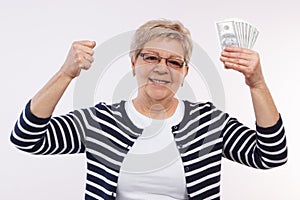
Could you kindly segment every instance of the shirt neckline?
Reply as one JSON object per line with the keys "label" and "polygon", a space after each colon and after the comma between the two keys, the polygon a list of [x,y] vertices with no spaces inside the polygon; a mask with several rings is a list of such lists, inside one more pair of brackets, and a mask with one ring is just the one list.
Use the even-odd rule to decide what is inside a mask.
{"label": "shirt neckline", "polygon": [[184,106],[185,106],[182,100],[178,100],[178,103],[175,112],[169,117],[168,118],[159,120],[160,119],[153,119],[142,114],[134,107],[133,100],[130,100],[125,102],[125,110],[131,122],[133,122],[138,128],[142,128],[152,123],[153,122],[161,122],[163,121],[167,123],[171,122],[172,124],[176,125],[180,123],[183,119],[185,114],[184,111]]}

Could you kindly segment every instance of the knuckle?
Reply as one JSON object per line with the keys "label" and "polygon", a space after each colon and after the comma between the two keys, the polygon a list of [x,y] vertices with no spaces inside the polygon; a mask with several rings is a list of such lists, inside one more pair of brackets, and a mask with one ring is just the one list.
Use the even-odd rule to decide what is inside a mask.
{"label": "knuckle", "polygon": [[74,54],[76,58],[81,58],[82,57],[81,53],[82,54],[80,50],[78,49],[74,49]]}
{"label": "knuckle", "polygon": [[76,45],[72,45],[71,50],[75,55],[77,54],[78,50],[77,46]]}
{"label": "knuckle", "polygon": [[75,41],[72,43],[72,47],[76,50],[80,48],[81,44],[79,41]]}
{"label": "knuckle", "polygon": [[92,62],[94,62],[94,58],[92,56],[90,60]]}
{"label": "knuckle", "polygon": [[76,55],[80,55],[80,51],[81,52],[77,47],[75,50]]}
{"label": "knuckle", "polygon": [[72,44],[73,48],[74,47],[78,46],[78,41],[74,41]]}
{"label": "knuckle", "polygon": [[83,58],[79,56],[76,56],[75,59],[75,63],[80,64],[83,62]]}

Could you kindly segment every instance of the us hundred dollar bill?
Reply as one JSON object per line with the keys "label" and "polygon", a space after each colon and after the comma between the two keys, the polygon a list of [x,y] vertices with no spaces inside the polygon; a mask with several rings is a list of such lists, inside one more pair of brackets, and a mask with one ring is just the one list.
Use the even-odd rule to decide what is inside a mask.
{"label": "us hundred dollar bill", "polygon": [[221,46],[223,50],[226,46],[239,46],[238,38],[236,30],[235,31],[234,21],[224,21],[220,22],[217,22],[216,24]]}

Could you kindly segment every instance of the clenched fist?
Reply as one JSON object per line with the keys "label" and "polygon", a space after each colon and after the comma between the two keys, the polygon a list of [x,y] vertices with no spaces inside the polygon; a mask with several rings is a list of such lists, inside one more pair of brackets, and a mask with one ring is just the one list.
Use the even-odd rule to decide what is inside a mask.
{"label": "clenched fist", "polygon": [[90,68],[92,63],[94,60],[93,55],[94,53],[93,48],[95,47],[96,43],[95,41],[90,41],[84,40],[86,41],[77,41],[73,42],[66,59],[61,69],[64,73],[73,78],[77,77],[80,73],[82,69],[86,70]]}

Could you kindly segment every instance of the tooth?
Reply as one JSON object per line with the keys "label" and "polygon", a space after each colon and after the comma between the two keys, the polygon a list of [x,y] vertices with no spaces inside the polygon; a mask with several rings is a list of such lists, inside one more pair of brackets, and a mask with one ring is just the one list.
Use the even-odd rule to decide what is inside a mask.
{"label": "tooth", "polygon": [[149,79],[152,81],[156,83],[163,84],[165,84],[169,82],[167,81],[161,80],[153,79]]}

